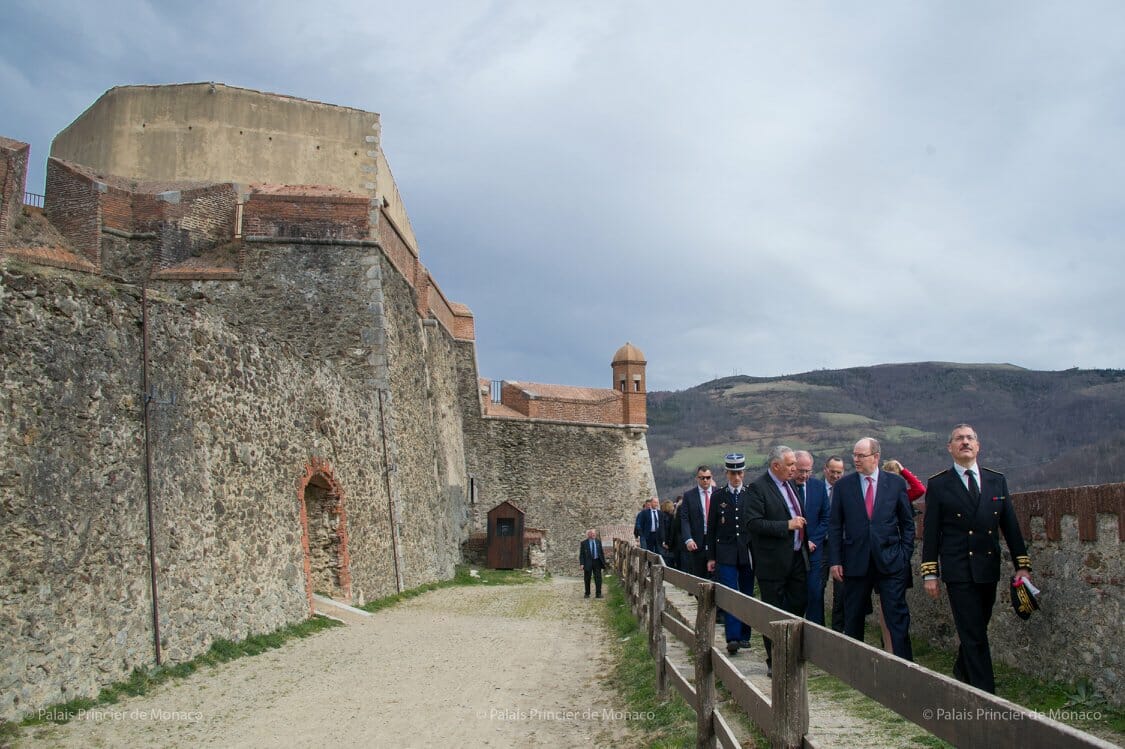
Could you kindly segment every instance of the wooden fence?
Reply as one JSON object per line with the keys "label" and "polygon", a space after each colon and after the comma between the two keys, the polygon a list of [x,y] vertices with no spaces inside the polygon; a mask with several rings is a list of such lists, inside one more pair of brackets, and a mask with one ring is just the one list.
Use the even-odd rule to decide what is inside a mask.
{"label": "wooden fence", "polygon": [[[726,719],[715,706],[716,682],[723,684],[740,710],[778,747],[818,747],[810,737],[806,670],[810,663],[942,739],[960,747],[1009,747],[1062,749],[1072,747],[1115,748],[1114,744],[905,660],[723,586],[665,566],[661,557],[618,538],[614,540],[614,564],[633,612],[646,632],[656,668],[656,687],[664,698],[671,685],[697,714],[697,746],[736,749],[740,746]],[[767,696],[745,677],[721,649],[714,647],[716,607],[727,610],[759,632],[770,632],[773,655],[771,693]],[[695,628],[687,626],[665,610],[665,582],[698,598]],[[666,632],[688,645],[693,655],[693,674],[684,674],[668,659]]]}

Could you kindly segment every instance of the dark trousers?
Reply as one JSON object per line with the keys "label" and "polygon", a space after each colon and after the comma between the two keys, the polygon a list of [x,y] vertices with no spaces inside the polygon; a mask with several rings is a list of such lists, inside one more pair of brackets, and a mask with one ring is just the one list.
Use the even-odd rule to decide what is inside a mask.
{"label": "dark trousers", "polygon": [[707,560],[706,553],[701,546],[694,552],[687,551],[686,549],[681,552],[681,558],[683,561],[683,571],[704,579],[711,579],[712,574],[707,571]]}
{"label": "dark trousers", "polygon": [[957,659],[954,665],[954,678],[991,693],[995,693],[994,676],[987,630],[996,597],[997,583],[946,583],[953,616],[960,642]]}
{"label": "dark trousers", "polygon": [[[785,578],[778,580],[759,578],[758,582],[761,598],[765,602],[782,609],[798,617],[803,617],[806,611],[808,599],[807,571],[805,565],[804,556],[799,552],[794,552],[789,571]],[[772,664],[772,644],[770,639],[763,634],[763,641],[766,652],[767,665]]]}
{"label": "dark trousers", "polygon": [[845,619],[844,612],[844,583],[833,580],[832,630],[844,633],[844,623]]}
{"label": "dark trousers", "polygon": [[661,553],[663,551],[658,535],[654,535],[642,534],[639,539],[640,547],[646,550],[657,553]]}
{"label": "dark trousers", "polygon": [[867,576],[844,576],[844,634],[862,641],[864,637],[864,622],[866,615],[871,609],[871,597],[873,590],[878,589],[884,621],[890,633],[894,654],[907,660],[913,660],[909,632],[910,615],[905,596],[907,575],[900,571],[890,575],[883,575],[875,571],[872,563]]}
{"label": "dark trousers", "polygon": [[[752,567],[748,565],[737,565],[717,564],[715,572],[716,581],[727,587],[752,597],[754,588],[754,572]],[[725,638],[727,642],[748,640],[751,636],[751,627],[732,614],[724,611],[724,620]]]}
{"label": "dark trousers", "polygon": [[603,574],[601,565],[584,567],[584,577],[585,595],[590,596],[590,590],[591,577],[592,575],[595,583],[596,594],[599,598],[602,594],[602,586]]}
{"label": "dark trousers", "polygon": [[824,577],[826,573],[820,548],[810,558],[810,565],[807,578],[807,606],[805,618],[815,623],[823,626],[825,622],[824,601]]}

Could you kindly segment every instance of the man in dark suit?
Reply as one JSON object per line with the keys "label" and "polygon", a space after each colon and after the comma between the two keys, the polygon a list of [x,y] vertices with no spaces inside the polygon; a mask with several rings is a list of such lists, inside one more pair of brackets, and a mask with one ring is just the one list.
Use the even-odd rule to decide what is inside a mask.
{"label": "man in dark suit", "polygon": [[659,506],[659,501],[658,497],[652,497],[638,514],[635,521],[634,534],[642,548],[655,553],[661,553],[665,535],[664,519]]}
{"label": "man in dark suit", "polygon": [[955,678],[995,694],[995,686],[987,629],[991,617],[1000,575],[1001,557],[998,534],[1003,533],[1016,569],[1016,578],[1028,578],[1031,564],[1003,474],[987,469],[981,470],[977,464],[980,445],[974,429],[966,424],[958,424],[951,432],[947,448],[954,461],[952,467],[930,478],[927,485],[921,571],[925,591],[935,599],[940,595],[938,580],[945,582],[960,643],[954,674]]}
{"label": "man in dark suit", "polygon": [[833,578],[844,583],[844,633],[858,640],[863,640],[865,615],[870,608],[872,590],[878,589],[885,623],[890,633],[894,655],[912,661],[912,649],[909,637],[910,616],[905,596],[910,561],[913,551],[915,528],[906,483],[900,476],[879,470],[880,446],[876,439],[868,437],[857,441],[852,452],[857,472],[843,477],[834,485],[829,534],[830,571]]}
{"label": "man in dark suit", "polygon": [[708,578],[706,546],[706,517],[710,506],[711,496],[714,491],[712,471],[709,466],[701,465],[696,470],[697,486],[684,493],[679,510],[680,533],[683,540],[682,556],[684,571],[697,577]]}
{"label": "man in dark suit", "polygon": [[807,601],[806,618],[820,625],[824,625],[824,615],[822,562],[824,541],[828,531],[829,506],[827,490],[825,482],[812,476],[814,463],[813,456],[807,451],[799,450],[795,452],[796,464],[793,485],[806,518],[806,526],[809,550],[809,567],[807,579]]}
{"label": "man in dark suit", "polygon": [[[829,517],[830,517],[834,486],[844,474],[844,461],[839,456],[833,455],[826,460],[823,470],[824,481],[827,492]],[[833,590],[832,617],[831,625],[833,630],[842,633],[844,629],[844,595],[842,582],[832,580]],[[819,594],[822,606],[827,583],[831,578],[829,571],[829,536],[826,536],[823,549],[821,573],[822,577],[822,587]]]}
{"label": "man in dark suit", "polygon": [[[713,493],[708,514],[705,547],[708,558],[707,570],[714,573],[718,583],[753,597],[754,575],[745,520],[745,506],[748,494],[743,485],[745,462],[744,455],[735,453],[725,456],[725,466],[728,485]],[[749,647],[752,628],[729,612],[724,612],[726,646],[728,653],[735,654],[740,647]]]}
{"label": "man in dark suit", "polygon": [[[809,549],[807,541],[807,522],[795,490],[789,482],[795,475],[797,458],[793,450],[785,446],[776,446],[769,453],[769,468],[750,485],[747,516],[761,599],[799,617],[804,617],[807,604],[807,576],[809,565]],[[763,634],[768,674],[772,676],[772,651],[770,639]]]}
{"label": "man in dark suit", "polygon": [[590,598],[591,576],[594,580],[597,599],[602,597],[602,582],[603,576],[602,571],[605,566],[605,559],[602,544],[594,529],[588,529],[586,540],[580,543],[580,563],[583,569],[585,590],[585,598]]}

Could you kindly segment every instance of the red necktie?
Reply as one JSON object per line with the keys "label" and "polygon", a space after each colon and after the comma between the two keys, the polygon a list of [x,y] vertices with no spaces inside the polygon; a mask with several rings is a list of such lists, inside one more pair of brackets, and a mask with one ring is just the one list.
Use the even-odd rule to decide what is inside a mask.
{"label": "red necktie", "polygon": [[704,529],[706,533],[707,518],[709,511],[710,490],[708,489],[704,491]]}
{"label": "red necktie", "polygon": [[873,511],[875,495],[873,484],[873,479],[870,477],[866,477],[867,485],[865,496],[865,505],[868,518],[871,519],[873,515]]}

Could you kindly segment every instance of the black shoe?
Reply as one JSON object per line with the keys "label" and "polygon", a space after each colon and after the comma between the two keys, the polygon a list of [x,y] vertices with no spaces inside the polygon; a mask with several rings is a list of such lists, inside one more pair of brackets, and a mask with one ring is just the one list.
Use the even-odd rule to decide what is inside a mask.
{"label": "black shoe", "polygon": [[748,650],[751,646],[751,641],[748,639],[739,642],[740,647]]}
{"label": "black shoe", "polygon": [[590,598],[590,593],[585,593],[584,598]]}
{"label": "black shoe", "polygon": [[729,641],[726,643],[726,647],[728,654],[734,655],[738,652],[740,645],[738,641]]}
{"label": "black shoe", "polygon": [[599,599],[603,598],[603,595],[599,593],[595,597]]}
{"label": "black shoe", "polygon": [[768,666],[767,669],[767,677],[772,679],[772,668]]}

